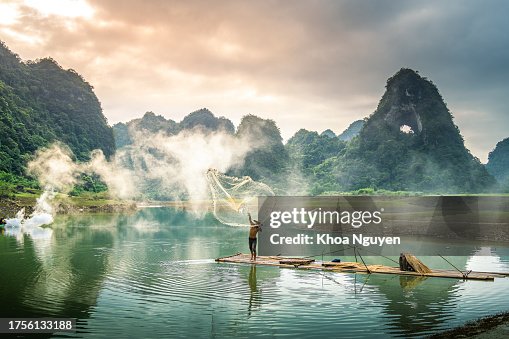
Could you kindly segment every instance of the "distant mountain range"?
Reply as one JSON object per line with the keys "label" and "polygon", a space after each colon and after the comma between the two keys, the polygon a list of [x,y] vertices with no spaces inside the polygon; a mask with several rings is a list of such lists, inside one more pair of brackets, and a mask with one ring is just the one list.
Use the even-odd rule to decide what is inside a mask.
{"label": "distant mountain range", "polygon": [[145,113],[143,117],[138,119],[134,119],[126,123],[118,123],[113,126],[116,146],[117,149],[132,144],[132,133],[135,131],[147,131],[153,133],[161,132],[167,135],[174,135],[183,130],[191,130],[195,128],[200,128],[209,131],[216,131],[220,130],[233,135],[235,132],[235,127],[231,121],[224,117],[215,117],[208,109],[204,108],[189,114],[179,123],[156,114],[152,112]]}
{"label": "distant mountain range", "polygon": [[[409,191],[440,192],[480,192],[494,189],[496,182],[483,165],[465,148],[463,139],[435,85],[411,69],[402,69],[387,81],[386,90],[375,112],[366,119],[353,122],[343,133],[337,136],[330,130],[319,133],[301,129],[282,147],[279,131],[272,121],[273,128],[265,134],[265,138],[272,138],[278,146],[271,150],[257,151],[248,157],[242,170],[232,171],[239,175],[247,174],[257,179],[263,179],[282,188],[293,185],[307,188],[302,193],[320,194],[326,192],[357,190],[363,188]],[[148,113],[141,119],[137,119],[125,124],[114,125],[117,146],[121,146],[128,137],[126,131],[135,126],[153,131],[161,129],[170,134],[185,129],[200,127],[211,130],[223,130],[233,134],[236,129],[227,118],[216,118],[209,110],[203,109],[189,115],[179,123]],[[237,133],[254,120],[265,121],[260,118],[250,117],[242,121]],[[294,179],[297,171],[301,180]],[[292,177],[293,183],[286,182]]]}
{"label": "distant mountain range", "polygon": [[241,137],[256,134],[263,138],[264,148],[255,148],[245,157],[243,166],[236,168],[232,168],[230,174],[240,176],[248,175],[256,180],[280,175],[288,162],[288,155],[283,144],[280,132],[274,121],[269,119],[264,119],[251,115],[244,116],[237,130],[230,120],[224,117],[216,117],[208,109],[204,108],[187,115],[181,122],[176,122],[150,112],[145,113],[142,118],[132,120],[126,123],[116,123],[113,128],[117,149],[129,147],[137,134],[143,136],[145,132],[156,133],[162,133],[168,136],[175,135],[183,131],[199,130],[205,132],[222,132],[243,139]]}
{"label": "distant mountain range", "polygon": [[327,129],[320,134],[320,136],[325,136],[331,138],[338,137],[339,139],[340,140],[345,141],[349,141],[359,134],[360,131],[364,125],[365,121],[363,120],[356,120],[350,124],[346,130],[345,130],[340,134],[336,136],[336,135],[331,129]]}
{"label": "distant mountain range", "polygon": [[284,144],[279,129],[273,120],[260,118],[253,115],[245,116],[237,128],[226,117],[217,117],[206,108],[190,113],[180,123],[148,111],[143,117],[109,127],[98,100],[89,84],[73,70],[63,70],[52,58],[23,62],[2,43],[0,47],[0,171],[22,175],[26,162],[37,149],[57,140],[69,146],[79,160],[87,159],[91,150],[100,149],[108,156],[114,155],[115,150],[132,144],[134,131],[141,131],[174,135],[186,130],[201,129],[205,131],[220,131],[238,137],[255,129],[266,142],[264,147],[255,149],[248,154],[243,165],[229,170],[232,175],[248,175],[273,185],[280,193],[293,192],[319,194],[327,192],[349,191],[363,188],[431,192],[471,193],[496,190],[497,181],[507,183],[509,175],[509,138],[501,141],[490,155],[488,165],[484,166],[465,148],[463,138],[435,85],[411,69],[402,69],[387,81],[386,90],[374,113],[363,120],[354,121],[344,132],[337,136],[329,129],[320,133],[301,129]]}

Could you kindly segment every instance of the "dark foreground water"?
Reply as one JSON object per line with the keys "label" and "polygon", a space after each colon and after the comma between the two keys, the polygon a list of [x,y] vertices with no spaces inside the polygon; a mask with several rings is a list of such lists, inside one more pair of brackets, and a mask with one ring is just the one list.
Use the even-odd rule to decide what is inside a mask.
{"label": "dark foreground water", "polygon": [[[493,282],[462,281],[436,278],[414,278],[385,275],[341,274],[215,263],[213,258],[247,251],[247,229],[220,225],[212,217],[196,220],[185,212],[167,208],[149,208],[130,215],[108,215],[62,216],[51,226],[52,234],[30,236],[0,236],[0,317],[72,317],[78,319],[78,331],[74,334],[63,334],[59,336],[160,338],[175,337],[250,337],[273,336],[326,337],[400,337],[422,336],[460,325],[469,320],[509,309],[509,278],[497,279]],[[509,258],[507,248],[491,248],[491,257],[454,257],[454,265],[472,269],[509,271]],[[448,267],[442,259],[427,258],[427,263],[433,267]],[[378,258],[368,258],[372,262],[391,264]]]}

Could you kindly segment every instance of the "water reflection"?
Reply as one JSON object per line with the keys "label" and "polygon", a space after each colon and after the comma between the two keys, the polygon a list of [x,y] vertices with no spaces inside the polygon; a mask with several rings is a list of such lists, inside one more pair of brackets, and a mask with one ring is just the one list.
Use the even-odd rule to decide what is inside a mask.
{"label": "water reflection", "polygon": [[256,268],[257,270],[256,265],[251,265],[249,273],[248,282],[250,291],[248,307],[248,317],[250,317],[253,310],[259,307],[261,303],[261,289],[258,288],[257,283]]}
{"label": "water reflection", "polygon": [[391,332],[403,336],[410,336],[414,333],[431,332],[435,329],[443,328],[446,323],[452,316],[450,310],[455,307],[458,301],[455,294],[456,290],[457,280],[451,279],[424,279],[417,277],[399,276],[401,277],[394,277],[400,284],[391,284],[386,281],[378,279],[372,279],[371,283],[377,285],[379,292],[386,296],[387,302],[384,306],[384,317]]}
{"label": "water reflection", "polygon": [[0,238],[2,260],[0,266],[0,298],[3,304],[9,307],[0,307],[0,317],[41,317],[45,316],[87,318],[90,310],[95,304],[105,277],[111,269],[109,265],[110,251],[98,251],[90,254],[89,249],[93,247],[106,248],[113,248],[113,238],[109,232],[90,232],[86,229],[73,227],[67,228],[60,228],[56,224],[50,239],[43,238],[26,234],[21,235],[23,241],[19,243],[19,237],[4,236]]}
{"label": "water reflection", "polygon": [[428,277],[422,276],[400,276],[399,279],[400,287],[405,291],[410,291],[414,289],[420,285],[428,279]]}
{"label": "water reflection", "polygon": [[[5,235],[0,237],[0,283],[1,317],[69,316],[79,318],[81,332],[77,336],[99,335],[152,337],[185,336],[204,337],[217,336],[308,335],[336,337],[340,333],[348,337],[365,336],[367,331],[373,335],[409,337],[433,332],[459,324],[476,317],[508,309],[501,295],[509,286],[509,279],[500,279],[494,282],[464,282],[456,280],[384,275],[364,275],[325,273],[249,265],[217,264],[211,259],[247,250],[245,242],[247,229],[220,225],[210,215],[197,219],[182,209],[152,208],[130,214],[66,216],[58,217],[52,227],[51,239],[44,251],[39,250],[38,239],[25,235],[22,242]],[[490,247],[488,260],[499,269],[509,269],[507,249]],[[448,257],[451,262],[462,269],[489,265],[474,257]],[[427,265],[436,268],[451,268],[440,258],[422,258]],[[441,243],[429,245],[440,249]],[[371,259],[380,264],[379,257]]]}
{"label": "water reflection", "polygon": [[[502,249],[498,249],[490,247],[482,247],[474,253],[474,255],[468,258],[466,264],[466,269],[470,270],[486,272],[504,272],[509,273],[509,262],[507,259],[507,250]],[[505,260],[503,255],[505,254]]]}

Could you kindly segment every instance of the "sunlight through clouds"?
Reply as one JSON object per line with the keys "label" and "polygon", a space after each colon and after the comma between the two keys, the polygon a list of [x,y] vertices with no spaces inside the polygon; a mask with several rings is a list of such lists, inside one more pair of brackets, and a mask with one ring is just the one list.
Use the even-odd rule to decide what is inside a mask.
{"label": "sunlight through clouds", "polygon": [[[302,127],[320,132],[330,128],[338,135],[353,121],[367,117],[376,109],[387,79],[404,66],[415,70],[436,83],[472,152],[484,162],[497,141],[505,138],[509,117],[506,113],[509,70],[506,61],[509,57],[506,13],[509,8],[509,2],[490,0],[485,2],[465,1],[416,1],[396,0],[385,2],[365,0],[370,5],[358,6],[355,1],[255,1],[73,0],[0,0],[0,39],[24,60],[52,56],[62,67],[74,69],[92,84],[110,123],[131,120],[150,110],[177,121],[194,110],[205,107],[234,121],[247,114],[274,119],[286,140]],[[482,117],[482,126],[471,117]]]}
{"label": "sunlight through clouds", "polygon": [[54,15],[71,18],[83,17],[84,18],[90,18],[93,16],[94,12],[93,8],[84,0],[43,0],[45,1],[37,0],[24,0],[24,5],[32,8],[36,10],[43,15],[47,16]]}
{"label": "sunlight through clouds", "polygon": [[0,25],[11,25],[17,22],[20,14],[18,8],[18,6],[14,3],[0,3]]}

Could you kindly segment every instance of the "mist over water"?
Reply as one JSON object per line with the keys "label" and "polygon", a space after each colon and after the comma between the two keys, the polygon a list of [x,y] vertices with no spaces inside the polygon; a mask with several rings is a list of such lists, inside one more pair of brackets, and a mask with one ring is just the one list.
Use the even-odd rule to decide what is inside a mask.
{"label": "mist over water", "polygon": [[[134,130],[130,134],[134,140],[132,144],[117,151],[115,158],[112,162],[115,166],[129,170],[124,173],[128,176],[127,180],[135,186],[134,194],[127,198],[140,198],[140,194],[150,185],[156,183],[161,195],[173,200],[187,199],[193,201],[210,199],[206,174],[209,168],[214,168],[224,173],[234,166],[241,166],[247,153],[263,145],[262,139],[253,134],[246,137],[238,137],[223,131],[209,131],[199,128],[190,130],[184,130],[175,135],[168,135],[161,133],[151,133],[146,131]],[[106,177],[101,177],[110,185]]]}
{"label": "mist over water", "polygon": [[91,151],[91,161],[78,163],[74,161],[71,151],[63,144],[57,143],[38,151],[35,158],[28,164],[28,173],[37,177],[42,186],[49,186],[61,193],[66,193],[78,182],[81,173],[96,173],[107,184],[111,195],[116,198],[127,199],[143,199],[146,188],[154,183],[159,194],[173,200],[187,199],[192,200],[205,200],[210,198],[209,185],[206,176],[208,169],[212,168],[224,173],[233,167],[242,165],[247,154],[263,146],[264,142],[259,130],[253,129],[243,136],[237,136],[222,130],[212,131],[197,127],[191,130],[183,130],[175,135],[168,135],[162,132],[155,133],[145,130],[132,129],[130,133],[133,143],[118,150],[111,159],[107,159],[101,150]]}
{"label": "mist over water", "polygon": [[[175,201],[183,199],[190,200],[191,210],[198,215],[205,213],[202,202],[211,199],[210,184],[207,175],[209,168],[224,173],[234,166],[240,166],[248,153],[262,146],[264,142],[259,130],[253,129],[246,135],[239,137],[222,130],[210,131],[198,127],[191,130],[184,130],[175,135],[168,135],[161,132],[153,133],[146,130],[131,130],[132,144],[119,150],[111,159],[107,159],[101,150],[94,150],[91,154],[90,160],[86,162],[76,162],[70,149],[62,143],[57,143],[37,151],[34,159],[28,163],[27,173],[37,178],[44,191],[38,199],[34,211],[29,217],[25,217],[24,210],[18,212],[17,217],[7,220],[7,234],[21,239],[23,234],[28,234],[33,237],[51,238],[51,229],[41,227],[52,223],[55,215],[53,204],[54,199],[58,193],[66,194],[78,183],[80,175],[95,173],[107,184],[110,195],[114,198],[136,200],[145,200],[144,192],[148,189],[156,190],[159,195]],[[246,192],[242,195],[242,199],[257,197],[259,191],[252,191],[252,197],[246,197]],[[233,194],[229,199],[236,198]],[[245,212],[240,216],[245,218]]]}

